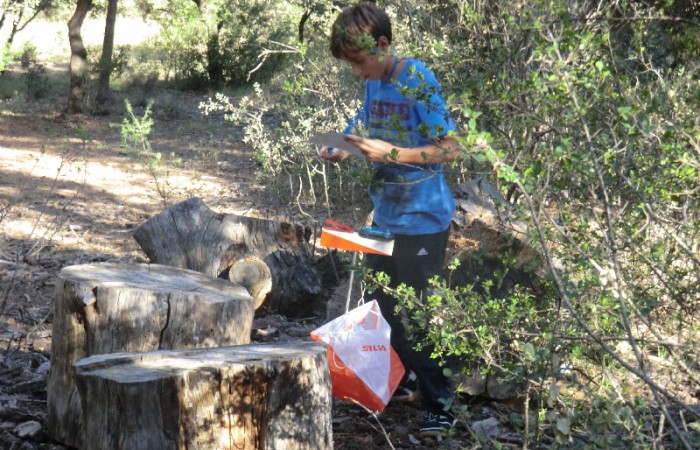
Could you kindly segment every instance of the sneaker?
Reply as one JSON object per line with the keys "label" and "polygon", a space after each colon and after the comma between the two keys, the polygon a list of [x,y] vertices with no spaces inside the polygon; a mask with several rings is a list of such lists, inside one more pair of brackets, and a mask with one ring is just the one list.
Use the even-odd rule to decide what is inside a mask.
{"label": "sneaker", "polygon": [[391,398],[392,401],[409,402],[417,401],[419,397],[419,391],[417,377],[413,371],[409,371],[403,378]]}
{"label": "sneaker", "polygon": [[419,437],[442,437],[449,433],[453,426],[453,418],[443,413],[436,413],[428,411],[424,413],[424,421],[422,426],[419,431]]}

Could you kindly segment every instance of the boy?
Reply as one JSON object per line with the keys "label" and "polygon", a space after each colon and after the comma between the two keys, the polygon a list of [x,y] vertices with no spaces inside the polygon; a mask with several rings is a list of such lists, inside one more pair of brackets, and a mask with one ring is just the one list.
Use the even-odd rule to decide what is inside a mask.
{"label": "boy", "polygon": [[[374,175],[369,191],[374,207],[373,221],[375,226],[393,232],[395,241],[392,257],[367,254],[367,268],[390,275],[393,288],[403,283],[414,288],[417,295],[425,295],[429,279],[441,273],[452,215],[456,206],[444,177],[441,163],[453,159],[461,150],[455,139],[447,134],[457,129],[448,112],[439,84],[430,70],[421,62],[414,59],[400,58],[391,53],[392,31],[389,16],[373,3],[363,2],[343,10],[334,22],[330,45],[334,57],[349,62],[354,74],[366,80],[364,106],[345,131],[345,140],[357,147],[373,163]],[[421,394],[425,422],[420,431],[421,436],[441,435],[452,427],[452,418],[446,410],[453,395],[450,385],[437,360],[430,358],[432,348],[424,345],[419,353],[413,347],[426,335],[420,331],[408,335],[400,317],[395,311],[396,299],[377,288],[370,298],[376,298],[383,314],[392,327],[392,344],[408,370],[416,374]],[[335,162],[348,158],[351,154],[342,150],[325,147],[319,152],[322,158]],[[350,133],[359,120],[368,132],[367,139]]]}

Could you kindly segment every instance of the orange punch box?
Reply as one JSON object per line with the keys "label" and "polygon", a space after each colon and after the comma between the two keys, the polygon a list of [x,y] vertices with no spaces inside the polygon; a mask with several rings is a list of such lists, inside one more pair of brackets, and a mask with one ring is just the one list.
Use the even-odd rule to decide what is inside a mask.
{"label": "orange punch box", "polygon": [[327,220],[326,226],[322,228],[320,244],[322,246],[357,252],[371,253],[390,256],[393,251],[394,240],[373,239],[364,237],[355,232],[349,227],[340,223]]}

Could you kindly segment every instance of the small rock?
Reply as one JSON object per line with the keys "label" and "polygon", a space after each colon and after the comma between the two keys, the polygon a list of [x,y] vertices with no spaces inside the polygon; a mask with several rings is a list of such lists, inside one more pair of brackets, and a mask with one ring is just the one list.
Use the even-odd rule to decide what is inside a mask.
{"label": "small rock", "polygon": [[39,422],[35,421],[28,421],[23,423],[16,426],[13,431],[18,437],[23,438],[36,439],[43,433],[42,426]]}
{"label": "small rock", "polygon": [[498,436],[499,432],[499,428],[500,422],[495,417],[490,417],[490,418],[472,423],[471,426],[472,430],[481,438],[486,438]]}
{"label": "small rock", "polygon": [[48,360],[44,362],[36,369],[36,373],[40,375],[44,375],[47,374],[50,368],[50,360]]}
{"label": "small rock", "polygon": [[251,333],[251,340],[258,342],[270,342],[278,338],[279,338],[280,332],[277,328],[270,326],[262,329],[261,328],[253,329]]}

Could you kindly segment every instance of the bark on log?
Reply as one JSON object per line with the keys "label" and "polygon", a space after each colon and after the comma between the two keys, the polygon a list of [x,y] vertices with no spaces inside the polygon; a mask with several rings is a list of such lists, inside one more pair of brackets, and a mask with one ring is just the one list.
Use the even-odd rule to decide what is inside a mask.
{"label": "bark on log", "polygon": [[80,402],[71,365],[77,360],[92,355],[120,352],[138,352],[162,349],[176,349],[249,344],[254,312],[253,300],[242,287],[195,272],[161,265],[101,263],[66,267],[59,274],[56,289],[52,341],[51,370],[47,387],[48,429],[52,438],[69,446],[78,447],[80,435]]}
{"label": "bark on log", "polygon": [[[477,179],[458,185],[454,190],[457,209],[453,218],[446,261],[460,260],[460,267],[449,275],[454,286],[466,286],[476,283],[474,288],[479,290],[485,280],[494,279],[495,273],[506,273],[506,277],[495,284],[500,287],[489,292],[496,297],[505,297],[517,285],[527,287],[537,294],[542,292],[541,278],[545,273],[545,265],[539,254],[529,243],[526,223],[513,220],[513,207],[500,193],[497,188],[484,179]],[[504,260],[512,261],[506,266]]]}
{"label": "bark on log", "polygon": [[271,289],[265,300],[265,306],[271,310],[292,317],[303,317],[308,315],[316,308],[322,289],[321,277],[314,264],[309,241],[312,233],[309,228],[282,222],[235,215],[215,213],[205,205],[201,199],[192,198],[166,209],[142,224],[134,233],[134,237],[151,262],[194,270],[216,277],[226,277],[228,269],[237,261],[252,256],[264,261],[271,273],[272,281]]}
{"label": "bark on log", "polygon": [[226,450],[230,449],[271,450],[332,449],[331,396],[325,345],[309,343],[280,345],[262,344],[212,349],[113,354],[89,357],[75,363],[84,421],[84,449],[97,450]]}

